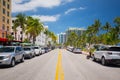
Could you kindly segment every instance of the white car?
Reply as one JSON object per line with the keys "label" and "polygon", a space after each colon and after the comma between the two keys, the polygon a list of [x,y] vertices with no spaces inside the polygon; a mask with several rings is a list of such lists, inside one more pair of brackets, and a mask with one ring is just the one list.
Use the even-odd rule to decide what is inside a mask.
{"label": "white car", "polygon": [[93,53],[92,58],[94,61],[101,61],[102,66],[103,65],[106,65],[110,63],[116,64],[120,64],[120,47],[104,47],[98,50]]}
{"label": "white car", "polygon": [[38,56],[40,55],[40,47],[38,46],[34,46],[35,55]]}
{"label": "white car", "polygon": [[81,55],[82,52],[80,48],[74,48],[73,51],[73,53],[80,53]]}
{"label": "white car", "polygon": [[23,47],[25,54],[24,53],[25,57],[26,58],[30,58],[30,59],[34,57],[35,57],[35,53],[34,49],[30,46],[25,46],[27,47]]}
{"label": "white car", "polygon": [[24,52],[22,47],[20,46],[4,46],[0,48],[0,65],[11,65],[9,66],[14,67],[16,63],[16,62],[21,61],[19,62],[24,62]]}
{"label": "white car", "polygon": [[40,49],[40,54],[44,54],[45,52],[45,50],[42,46]]}

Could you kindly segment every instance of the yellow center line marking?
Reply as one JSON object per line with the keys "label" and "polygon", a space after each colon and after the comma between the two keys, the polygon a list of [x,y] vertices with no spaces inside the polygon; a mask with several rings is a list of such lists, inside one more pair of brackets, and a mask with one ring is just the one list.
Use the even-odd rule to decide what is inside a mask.
{"label": "yellow center line marking", "polygon": [[56,68],[55,80],[64,80],[64,73],[62,65],[62,54],[60,50],[58,54],[58,59],[57,63]]}

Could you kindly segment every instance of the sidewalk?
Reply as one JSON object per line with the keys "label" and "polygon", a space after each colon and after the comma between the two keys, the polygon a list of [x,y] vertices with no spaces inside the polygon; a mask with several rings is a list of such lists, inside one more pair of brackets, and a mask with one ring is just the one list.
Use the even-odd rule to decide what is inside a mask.
{"label": "sidewalk", "polygon": [[90,54],[88,52],[84,51],[82,51],[82,54],[86,55]]}

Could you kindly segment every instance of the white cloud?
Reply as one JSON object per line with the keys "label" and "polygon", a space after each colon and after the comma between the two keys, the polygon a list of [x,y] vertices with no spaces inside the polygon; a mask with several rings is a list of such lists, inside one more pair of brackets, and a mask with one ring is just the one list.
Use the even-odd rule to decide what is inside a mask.
{"label": "white cloud", "polygon": [[69,10],[65,11],[65,14],[67,14],[78,9],[74,8],[70,8],[72,9],[67,9]]}
{"label": "white cloud", "polygon": [[48,15],[33,15],[32,17],[40,19],[40,21],[45,22],[54,22],[58,20],[60,16],[59,14],[57,15],[50,16]]}
{"label": "white cloud", "polygon": [[66,11],[65,10],[65,14],[69,14],[71,12],[79,10],[83,10],[87,8],[83,7],[79,7],[81,8],[71,8]]}
{"label": "white cloud", "polygon": [[83,7],[80,7],[79,10],[85,10],[87,8]]}
{"label": "white cloud", "polygon": [[[51,0],[12,0],[12,11],[13,13],[18,12],[23,12],[27,11],[34,10],[40,7],[47,8],[52,8],[56,6],[60,6],[63,2],[64,3],[72,2],[74,0],[53,0],[55,1]],[[25,1],[26,1],[26,2],[25,3]]]}

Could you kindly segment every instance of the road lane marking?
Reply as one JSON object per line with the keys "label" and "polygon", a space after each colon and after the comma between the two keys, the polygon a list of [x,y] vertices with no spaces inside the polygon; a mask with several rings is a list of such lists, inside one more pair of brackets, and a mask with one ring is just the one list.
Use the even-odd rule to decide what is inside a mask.
{"label": "road lane marking", "polygon": [[56,68],[55,80],[64,80],[64,73],[62,65],[62,54],[60,50],[58,54],[58,59],[57,63]]}

